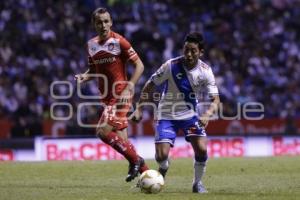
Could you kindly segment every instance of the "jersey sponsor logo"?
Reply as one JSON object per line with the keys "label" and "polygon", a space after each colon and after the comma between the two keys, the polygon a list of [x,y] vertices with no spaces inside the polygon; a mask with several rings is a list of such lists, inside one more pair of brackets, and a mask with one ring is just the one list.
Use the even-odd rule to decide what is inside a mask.
{"label": "jersey sponsor logo", "polygon": [[182,79],[183,74],[181,73],[177,73],[176,75],[177,79]]}
{"label": "jersey sponsor logo", "polygon": [[97,59],[93,60],[93,63],[96,64],[101,64],[112,63],[116,61],[116,57],[109,57],[107,58]]}

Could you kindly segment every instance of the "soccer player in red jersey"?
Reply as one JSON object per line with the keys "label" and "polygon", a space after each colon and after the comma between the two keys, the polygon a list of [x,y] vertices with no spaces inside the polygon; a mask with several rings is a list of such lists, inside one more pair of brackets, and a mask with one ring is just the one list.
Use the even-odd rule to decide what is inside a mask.
{"label": "soccer player in red jersey", "polygon": [[[138,155],[134,147],[128,139],[127,130],[128,122],[126,115],[131,105],[131,101],[134,91],[134,87],[141,75],[144,69],[144,66],[138,55],[127,40],[125,38],[111,30],[112,24],[112,19],[109,12],[104,8],[97,8],[92,15],[92,22],[98,35],[87,42],[88,62],[89,68],[85,73],[74,75],[78,83],[83,83],[90,80],[94,77],[93,75],[100,75],[103,77],[98,77],[99,87],[101,94],[107,94],[102,98],[102,102],[106,105],[98,123],[96,130],[96,135],[105,143],[109,145],[126,158],[130,162],[128,174],[125,180],[128,182],[132,180],[140,173],[148,169],[143,158]],[[127,80],[126,69],[126,64],[128,61],[132,63],[135,69],[129,81]]]}

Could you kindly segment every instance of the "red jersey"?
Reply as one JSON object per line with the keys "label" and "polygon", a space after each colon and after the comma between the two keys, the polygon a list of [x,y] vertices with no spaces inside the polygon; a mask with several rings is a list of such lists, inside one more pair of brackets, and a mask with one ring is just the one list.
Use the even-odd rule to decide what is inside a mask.
{"label": "red jersey", "polygon": [[[104,41],[100,41],[99,36],[94,37],[87,42],[88,58],[89,66],[95,69],[95,73],[103,75],[106,77],[107,83],[102,77],[98,78],[99,86],[100,93],[106,96],[101,100],[106,104],[112,104],[116,103],[118,94],[119,96],[126,86],[127,76],[125,63],[129,60],[135,61],[139,58],[137,54],[128,41],[123,37],[115,32],[111,31],[109,37]],[[115,84],[119,81],[124,82],[121,84]]]}

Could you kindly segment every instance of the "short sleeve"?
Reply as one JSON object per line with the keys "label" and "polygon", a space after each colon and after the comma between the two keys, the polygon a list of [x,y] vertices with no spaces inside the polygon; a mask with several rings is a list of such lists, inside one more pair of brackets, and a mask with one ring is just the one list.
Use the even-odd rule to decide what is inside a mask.
{"label": "short sleeve", "polygon": [[164,63],[151,77],[150,79],[154,84],[158,86],[159,85],[161,85],[164,81],[168,79],[170,72],[169,68],[169,64],[168,63]]}
{"label": "short sleeve", "polygon": [[129,42],[123,37],[121,37],[120,40],[120,45],[122,53],[122,57],[127,61],[130,60],[134,61],[138,59],[139,57],[138,55]]}
{"label": "short sleeve", "polygon": [[206,76],[207,80],[207,90],[209,95],[217,95],[219,94],[218,89],[216,84],[214,75],[211,68],[209,68],[206,75],[207,77]]}

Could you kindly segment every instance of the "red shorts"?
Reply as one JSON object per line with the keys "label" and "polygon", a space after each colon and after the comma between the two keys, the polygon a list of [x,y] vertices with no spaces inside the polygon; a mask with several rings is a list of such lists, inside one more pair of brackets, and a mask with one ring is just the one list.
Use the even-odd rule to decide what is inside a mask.
{"label": "red shorts", "polygon": [[107,105],[104,109],[100,118],[99,123],[100,126],[104,126],[107,124],[111,125],[112,126],[117,130],[121,130],[127,127],[128,127],[128,121],[127,114],[128,112],[131,108],[131,103],[123,104],[118,103],[118,104],[111,105]]}

